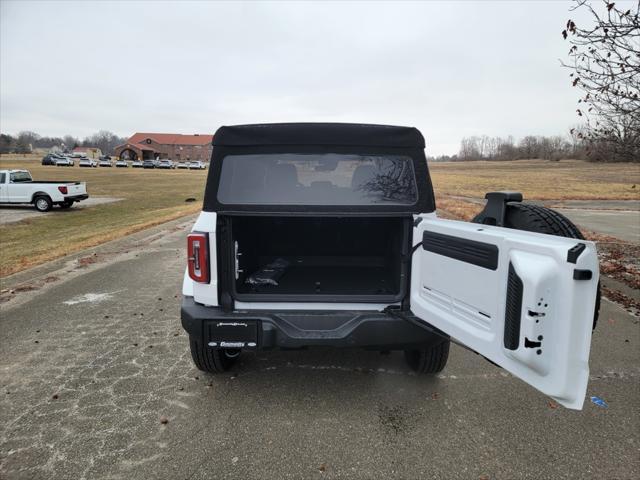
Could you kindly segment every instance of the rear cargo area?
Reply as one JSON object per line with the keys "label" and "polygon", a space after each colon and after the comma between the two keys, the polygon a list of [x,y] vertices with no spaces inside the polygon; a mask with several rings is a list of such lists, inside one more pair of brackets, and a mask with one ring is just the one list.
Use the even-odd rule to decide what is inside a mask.
{"label": "rear cargo area", "polygon": [[230,218],[233,262],[233,279],[236,299],[267,300],[275,296],[280,301],[349,301],[348,297],[360,301],[395,301],[401,297],[406,284],[408,262],[410,218],[364,217],[281,217],[240,216]]}

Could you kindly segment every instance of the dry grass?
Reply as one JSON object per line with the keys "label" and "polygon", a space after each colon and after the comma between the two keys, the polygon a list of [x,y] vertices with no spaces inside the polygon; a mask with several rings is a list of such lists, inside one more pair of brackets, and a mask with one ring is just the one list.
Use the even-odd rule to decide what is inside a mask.
{"label": "dry grass", "polygon": [[436,198],[436,204],[439,212],[444,213],[445,217],[459,220],[470,221],[483,209],[484,205],[461,199],[444,196]]}
{"label": "dry grass", "polygon": [[604,164],[570,160],[555,162],[539,160],[525,160],[508,162],[454,162],[430,163],[430,169],[435,192],[438,197],[449,195],[482,198],[487,191],[512,190],[523,192],[525,199],[549,200],[586,199],[614,199],[619,200],[640,198],[640,164],[620,163],[610,163]]}
{"label": "dry grass", "polygon": [[[25,168],[30,170],[35,179],[60,180],[86,180],[89,193],[92,197],[123,197],[122,201],[81,209],[73,208],[58,215],[44,215],[15,224],[0,226],[0,276],[5,276],[38,264],[73,253],[176,218],[198,212],[201,208],[207,171],[122,169],[41,166],[39,159],[7,159],[3,155],[0,161],[0,169],[11,168]],[[185,199],[190,197],[197,198],[196,202],[186,203]]]}

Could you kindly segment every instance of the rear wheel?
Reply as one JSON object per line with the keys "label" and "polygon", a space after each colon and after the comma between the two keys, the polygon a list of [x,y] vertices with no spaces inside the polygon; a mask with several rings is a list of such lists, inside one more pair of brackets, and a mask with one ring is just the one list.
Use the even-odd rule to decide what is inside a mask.
{"label": "rear wheel", "polygon": [[37,210],[41,212],[46,212],[52,209],[53,204],[51,200],[48,196],[40,195],[42,196],[37,196],[34,200],[34,205]]}
{"label": "rear wheel", "polygon": [[441,372],[447,363],[450,345],[450,340],[443,340],[440,344],[426,348],[413,350],[405,350],[405,360],[412,370],[418,373],[429,374],[433,374]]}
{"label": "rear wheel", "polygon": [[194,363],[198,369],[213,374],[222,373],[230,369],[235,363],[240,355],[240,350],[230,349],[214,349],[204,345],[202,341],[194,336],[190,334],[190,347],[191,353]]}
{"label": "rear wheel", "polygon": [[[553,235],[584,240],[584,236],[574,223],[560,213],[545,207],[524,203],[509,203],[507,206],[504,223],[504,227],[520,230]],[[593,322],[593,329],[595,329],[599,314],[601,294],[600,289],[600,285],[598,285]],[[481,223],[478,215],[473,220],[474,223]]]}

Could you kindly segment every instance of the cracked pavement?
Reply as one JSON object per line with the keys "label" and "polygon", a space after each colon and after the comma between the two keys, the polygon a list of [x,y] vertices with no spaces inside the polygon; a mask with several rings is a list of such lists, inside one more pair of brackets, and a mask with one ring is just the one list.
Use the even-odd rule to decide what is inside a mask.
{"label": "cracked pavement", "polygon": [[189,223],[183,219],[16,276],[9,281],[34,288],[17,289],[0,304],[0,478],[12,479],[281,478],[638,478],[640,469],[640,327],[638,319],[605,299],[592,347],[591,378],[587,394],[605,399],[609,408],[602,408],[587,400],[582,412],[569,411],[472,353],[453,345],[448,365],[438,377],[416,376],[406,367],[401,354],[340,350],[258,353],[245,356],[233,371],[216,377],[198,371],[191,363],[187,339],[179,320],[180,289],[185,260],[185,238]]}

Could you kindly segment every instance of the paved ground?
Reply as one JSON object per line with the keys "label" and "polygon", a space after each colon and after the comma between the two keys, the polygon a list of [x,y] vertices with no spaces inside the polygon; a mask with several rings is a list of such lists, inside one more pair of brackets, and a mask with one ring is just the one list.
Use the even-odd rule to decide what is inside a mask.
{"label": "paved ground", "polygon": [[629,242],[640,243],[640,200],[614,201],[566,200],[568,201],[554,202],[552,206],[577,224],[596,232],[613,236]]}
{"label": "paved ground", "polygon": [[[444,374],[435,378],[415,376],[405,367],[401,355],[354,351],[283,352],[248,356],[233,372],[213,378],[192,367],[185,336],[179,324],[179,295],[184,259],[185,227],[174,221],[165,230],[157,229],[98,248],[95,254],[76,255],[36,270],[43,279],[27,283],[31,274],[21,274],[5,283],[0,325],[0,478],[19,479],[111,478],[115,479],[258,478],[455,478],[467,479],[558,478],[638,478],[640,467],[640,320],[605,300],[591,356],[592,375],[587,394],[605,399],[608,409],[586,402],[583,412],[568,411],[472,353],[454,346]],[[15,281],[23,285],[13,295]],[[169,423],[159,423],[164,414]]]}
{"label": "paved ground", "polygon": [[102,197],[90,197],[89,199],[75,204],[68,211],[55,206],[51,211],[44,213],[39,212],[31,205],[2,205],[0,208],[0,225],[4,224],[15,223],[27,219],[39,218],[45,215],[67,215],[72,214],[76,210],[91,207],[97,205],[119,201],[122,198]]}
{"label": "paved ground", "polygon": [[574,208],[569,209],[557,208],[557,210],[577,224],[593,231],[613,236],[629,242],[640,242],[640,212],[631,210],[578,209]]}

